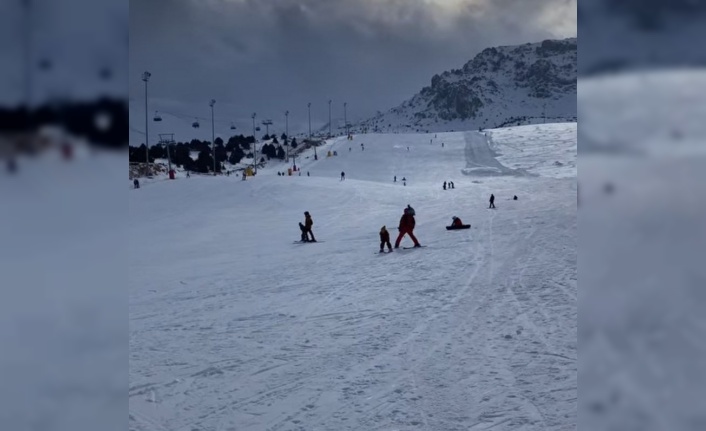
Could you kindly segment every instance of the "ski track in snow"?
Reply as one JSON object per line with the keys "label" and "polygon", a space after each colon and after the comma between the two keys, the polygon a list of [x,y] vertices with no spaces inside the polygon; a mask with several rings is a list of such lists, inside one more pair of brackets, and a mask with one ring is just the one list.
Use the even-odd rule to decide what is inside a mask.
{"label": "ski track in snow", "polygon": [[[556,135],[575,135],[576,124],[519,127],[517,133],[534,140],[531,147],[512,153],[512,130],[502,130],[502,137],[440,132],[430,145],[430,134],[358,135],[353,141],[335,138],[319,149],[319,160],[301,158],[302,177],[277,177],[281,166],[259,170],[258,177],[242,181],[236,177],[196,177],[155,183],[130,193],[130,429],[135,430],[452,430],[508,429],[517,430],[566,430],[575,428],[577,395],[576,179],[569,166],[548,171],[523,166],[526,175],[470,175],[467,156],[482,154],[479,165],[497,166],[490,146],[502,146],[504,160],[528,160],[534,150],[537,163],[555,148],[567,155],[565,140],[558,146]],[[378,230],[386,224],[395,242],[400,214],[408,203],[417,211],[415,234],[426,248],[373,256],[379,245]],[[305,209],[312,213],[317,244],[294,244]],[[450,233],[444,229],[455,214],[473,228]],[[497,210],[487,210],[489,193],[495,193]],[[453,180],[457,188],[443,191],[441,182]],[[325,158],[327,149],[338,150],[338,156]]]}

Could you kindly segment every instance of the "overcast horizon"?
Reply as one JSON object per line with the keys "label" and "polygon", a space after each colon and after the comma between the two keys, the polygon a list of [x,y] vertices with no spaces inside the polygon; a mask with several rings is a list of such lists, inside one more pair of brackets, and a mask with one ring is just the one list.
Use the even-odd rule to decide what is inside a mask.
{"label": "overcast horizon", "polygon": [[332,117],[334,124],[343,117],[343,101],[348,103],[348,121],[357,121],[394,107],[428,85],[433,74],[460,67],[480,51],[491,46],[519,44],[557,38],[576,37],[576,0],[396,0],[384,1],[362,0],[211,0],[198,2],[194,0],[142,0],[130,2],[130,65],[129,76],[131,133],[144,130],[144,86],[141,73],[147,69],[153,75],[148,85],[150,116],[156,109],[175,114],[188,130],[194,118],[210,118],[209,99],[216,99],[216,121],[222,125],[233,121],[241,133],[249,134],[252,113],[257,112],[257,122],[270,117],[279,127],[284,121],[284,111],[289,110],[290,132],[303,131],[307,124],[307,103],[312,102],[312,130],[324,126],[328,120],[328,99],[332,100]]}

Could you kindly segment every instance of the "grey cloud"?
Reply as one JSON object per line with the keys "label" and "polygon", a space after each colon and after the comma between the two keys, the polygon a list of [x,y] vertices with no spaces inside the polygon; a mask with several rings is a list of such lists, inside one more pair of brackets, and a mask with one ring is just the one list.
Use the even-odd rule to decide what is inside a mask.
{"label": "grey cloud", "polygon": [[203,103],[212,97],[239,108],[228,116],[246,119],[253,110],[269,116],[289,108],[291,125],[306,120],[306,102],[312,101],[312,116],[319,125],[327,119],[326,101],[330,98],[336,101],[337,117],[342,115],[342,100],[348,101],[350,119],[362,118],[398,104],[429,83],[432,74],[460,66],[488,46],[531,42],[554,37],[576,36],[576,0],[461,0],[447,2],[458,6],[453,14],[438,1],[391,0],[387,1],[359,0],[227,0],[199,2],[190,0],[140,0],[131,2],[130,94],[139,100],[143,92],[139,74],[146,69],[153,73],[152,94],[156,97],[179,100],[185,103]]}

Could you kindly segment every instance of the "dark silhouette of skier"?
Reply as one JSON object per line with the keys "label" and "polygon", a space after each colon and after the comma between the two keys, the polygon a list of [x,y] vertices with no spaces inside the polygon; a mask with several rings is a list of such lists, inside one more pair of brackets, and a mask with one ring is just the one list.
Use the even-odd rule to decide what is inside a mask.
{"label": "dark silhouette of skier", "polygon": [[134,187],[134,189],[139,189],[140,187],[140,185],[138,179],[134,179],[133,183]]}
{"label": "dark silhouette of skier", "polygon": [[447,188],[447,184],[446,180],[443,184],[443,190],[446,190]]}
{"label": "dark silhouette of skier", "polygon": [[341,180],[342,182],[345,178],[345,172],[342,171],[341,174]]}
{"label": "dark silhouette of skier", "polygon": [[489,200],[490,203],[489,208],[496,208],[494,204],[495,197],[492,193]]}
{"label": "dark silhouette of skier", "polygon": [[387,246],[389,252],[393,252],[392,246],[390,242],[390,237],[389,233],[386,229],[386,226],[383,226],[380,231],[380,253],[383,253],[385,245]]}

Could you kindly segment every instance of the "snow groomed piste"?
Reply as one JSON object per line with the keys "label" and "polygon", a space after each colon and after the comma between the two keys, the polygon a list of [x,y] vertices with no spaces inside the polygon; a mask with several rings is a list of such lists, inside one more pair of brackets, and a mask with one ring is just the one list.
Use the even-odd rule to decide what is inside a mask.
{"label": "snow groomed piste", "polygon": [[[134,430],[181,429],[245,430],[282,429],[424,429],[463,430],[493,427],[523,430],[559,430],[575,427],[577,354],[576,347],[576,124],[548,124],[487,131],[487,138],[474,132],[440,133],[431,145],[427,134],[356,135],[352,141],[337,137],[318,149],[319,161],[307,152],[296,163],[312,176],[276,176],[283,166],[272,164],[247,181],[232,177],[194,176],[150,183],[130,193],[130,428]],[[414,234],[426,249],[402,250],[413,245],[408,237],[386,258],[376,259],[381,225],[387,226],[394,244],[402,211],[409,204],[416,210]],[[317,244],[293,245],[304,210],[312,214]],[[483,164],[504,167],[495,175],[473,173],[479,162],[466,157],[483,152]],[[474,227],[452,233],[445,229],[455,214]],[[497,210],[487,210],[489,194],[494,193]],[[455,189],[442,190],[443,181],[454,181]],[[339,155],[322,157],[330,148]]]}

